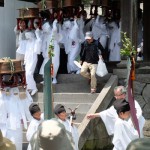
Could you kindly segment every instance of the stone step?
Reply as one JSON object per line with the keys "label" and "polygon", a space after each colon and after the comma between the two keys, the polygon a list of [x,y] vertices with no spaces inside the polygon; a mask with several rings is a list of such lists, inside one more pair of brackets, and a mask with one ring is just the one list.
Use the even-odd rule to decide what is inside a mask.
{"label": "stone step", "polygon": [[[53,93],[53,97],[55,102],[61,102],[59,103],[63,102],[67,102],[72,101],[70,102],[74,102],[78,103],[76,102],[81,102],[81,99],[83,103],[86,102],[84,103],[91,102],[92,104],[93,100],[95,100],[98,95],[98,93],[93,94],[89,93]],[[43,102],[43,94],[42,92],[38,92],[37,95],[36,93],[34,97],[33,95],[33,101],[36,102]]]}
{"label": "stone step", "polygon": [[[61,104],[65,106],[67,113],[71,112],[69,111],[70,110],[66,108],[68,108],[75,109],[78,105],[78,109],[75,111],[78,113],[86,113],[90,108],[92,104],[93,103],[71,103],[61,102]],[[42,112],[44,112],[44,107],[43,102],[38,102],[38,104],[40,107]],[[58,104],[60,104],[60,102],[54,102],[54,107]]]}
{"label": "stone step", "polygon": [[[90,87],[89,80],[85,78],[78,74],[60,74],[60,76],[59,74],[57,78],[58,80],[58,84],[52,85],[53,89],[52,87],[53,93],[89,93],[90,91]],[[108,73],[107,75],[103,77],[98,77],[97,75],[97,92],[99,93],[103,87],[106,82],[107,82],[111,75],[111,73]],[[39,84],[37,84],[38,92],[43,92],[43,86],[45,85],[37,83]],[[36,93],[35,96],[32,98],[37,98],[37,97]]]}
{"label": "stone step", "polygon": [[[59,84],[64,83],[77,83],[80,82],[78,83],[83,82],[87,82],[87,79],[82,76],[79,74],[59,74],[57,78]],[[111,74],[112,73],[108,73],[107,75],[103,77],[98,77],[97,75],[97,81],[100,82],[104,82],[108,80],[110,78]]]}
{"label": "stone step", "polygon": [[54,98],[54,102],[61,102],[59,103],[63,102],[70,103],[68,102],[73,103],[93,103],[95,101],[99,94],[97,93],[93,94],[89,93],[54,93],[53,96]]}

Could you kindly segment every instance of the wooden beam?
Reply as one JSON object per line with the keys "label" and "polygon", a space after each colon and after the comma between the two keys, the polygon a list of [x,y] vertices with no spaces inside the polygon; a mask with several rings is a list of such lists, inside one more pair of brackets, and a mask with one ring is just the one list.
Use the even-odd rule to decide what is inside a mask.
{"label": "wooden beam", "polygon": [[41,1],[42,0],[17,0],[19,1],[23,1],[28,2],[37,3]]}
{"label": "wooden beam", "polygon": [[137,42],[137,20],[138,22],[137,17],[137,0],[121,0],[121,31],[126,32],[129,37],[131,38],[132,43],[136,48]]}
{"label": "wooden beam", "polygon": [[149,62],[150,60],[150,37],[149,39],[150,35],[150,29],[149,31],[150,23],[150,1],[148,0],[144,0],[144,8],[143,19],[144,29],[143,27],[144,31],[143,33],[144,45],[144,51],[143,49],[144,60],[145,62]]}

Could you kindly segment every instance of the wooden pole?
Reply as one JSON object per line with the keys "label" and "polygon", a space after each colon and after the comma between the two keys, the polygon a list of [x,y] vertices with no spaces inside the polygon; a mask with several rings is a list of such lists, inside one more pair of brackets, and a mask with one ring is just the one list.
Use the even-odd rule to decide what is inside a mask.
{"label": "wooden pole", "polygon": [[53,108],[52,92],[52,82],[51,71],[52,57],[50,57],[50,58],[46,64],[45,63],[44,72],[44,84],[43,88],[44,96],[44,119],[50,119],[54,117]]}

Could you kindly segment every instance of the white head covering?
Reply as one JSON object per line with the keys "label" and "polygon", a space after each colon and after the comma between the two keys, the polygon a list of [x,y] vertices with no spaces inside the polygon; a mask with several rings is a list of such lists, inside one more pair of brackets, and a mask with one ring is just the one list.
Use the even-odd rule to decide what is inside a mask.
{"label": "white head covering", "polygon": [[51,31],[51,27],[49,23],[47,22],[43,24],[42,27],[43,32],[47,33]]}
{"label": "white head covering", "polygon": [[63,28],[64,30],[71,29],[72,25],[70,20],[66,20],[68,21],[64,21],[63,26]]}

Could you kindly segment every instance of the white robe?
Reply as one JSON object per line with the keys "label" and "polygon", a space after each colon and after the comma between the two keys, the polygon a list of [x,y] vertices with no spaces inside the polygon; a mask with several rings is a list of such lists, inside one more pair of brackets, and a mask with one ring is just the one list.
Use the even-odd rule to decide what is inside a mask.
{"label": "white robe", "polygon": [[[27,141],[31,142],[30,141],[33,135],[37,130],[39,125],[43,120],[44,119],[38,120],[37,120],[33,118],[32,119],[28,127],[28,129],[26,135]],[[31,146],[29,142],[29,144],[27,150],[31,150]]]}
{"label": "white robe", "polygon": [[40,42],[39,40],[37,41],[33,35],[33,33],[31,33],[31,36],[29,40],[28,38],[26,45],[26,49],[24,61],[26,74],[27,88],[27,89],[36,90],[37,90],[36,83],[33,76],[37,62],[37,54],[40,54],[40,47],[37,47],[37,45],[38,41]]}
{"label": "white robe", "polygon": [[7,130],[6,126],[7,118],[7,105],[8,97],[6,95],[6,91],[5,90],[3,91],[0,90],[0,130],[1,130],[4,137],[6,136],[6,132]]}
{"label": "white robe", "polygon": [[27,89],[33,90],[37,90],[36,84],[33,76],[35,69],[37,61],[37,54],[40,54],[41,48],[41,40],[37,38],[36,40],[35,35],[33,32],[27,32],[26,31],[25,36],[27,40],[22,40],[21,43],[23,44],[20,44],[17,50],[17,52],[25,55],[24,60],[26,75]]}
{"label": "white robe", "polygon": [[79,70],[79,69],[74,63],[74,62],[79,55],[81,48],[80,40],[79,27],[77,24],[76,20],[75,19],[73,26],[70,21],[68,21],[64,22],[63,26],[63,30],[62,33],[64,38],[63,39],[61,42],[64,44],[66,54],[68,54],[68,58],[67,67],[68,73],[72,73],[71,72]]}
{"label": "white robe", "polygon": [[109,50],[110,50],[109,61],[119,61],[121,60],[120,51],[120,45],[119,45],[121,41],[120,36],[120,28],[118,28],[117,24],[114,22],[112,22],[108,25],[113,28],[111,29],[110,33],[110,37]]}
{"label": "white robe", "polygon": [[[16,146],[16,150],[22,150],[22,123],[21,125],[22,114],[23,114],[21,109],[20,106],[19,92],[18,88],[11,88],[10,91],[10,98],[7,104],[8,113],[7,126],[7,132],[6,137],[12,141]],[[14,95],[14,93],[17,93],[17,95]]]}
{"label": "white robe", "polygon": [[109,34],[107,29],[106,24],[104,20],[105,18],[101,16],[97,16],[97,17],[93,25],[92,30],[93,35],[94,39],[97,39],[95,40],[99,39],[99,40],[105,50],[107,42],[107,41]]}
{"label": "white robe", "polygon": [[19,94],[19,89],[17,88],[10,88],[10,94],[11,95],[7,96],[7,119],[6,124],[7,122],[7,128],[6,137],[11,140],[15,144],[17,149],[15,150],[22,150],[22,138],[23,140],[22,133],[22,127],[24,126],[25,129],[27,129],[27,120],[30,121],[31,115],[29,113],[29,106],[32,102],[33,100],[27,90],[26,93],[26,98],[24,99],[20,99]]}
{"label": "white robe", "polygon": [[115,123],[114,130],[114,135],[112,143],[114,144],[114,146],[113,150],[126,150],[127,147],[130,142],[135,139],[139,138],[139,136],[137,130],[135,130],[133,126],[130,126],[129,122],[126,121],[119,118],[118,118]]}
{"label": "white robe", "polygon": [[44,59],[43,63],[40,70],[40,74],[44,75],[44,67],[47,62],[48,62],[49,58],[48,53],[49,49],[49,45],[52,44],[54,47],[54,56],[52,58],[53,68],[54,66],[53,82],[51,83],[56,84],[57,82],[56,78],[60,63],[60,48],[59,43],[62,38],[62,36],[59,32],[58,34],[57,25],[57,20],[54,20],[53,24],[53,28],[52,29],[48,22],[46,23],[42,26],[43,32],[42,50],[42,51]]}
{"label": "white robe", "polygon": [[44,75],[44,68],[46,63],[48,62],[49,58],[48,54],[49,46],[52,36],[52,29],[49,23],[47,21],[42,27],[43,32],[42,39],[42,44],[41,48],[42,54],[44,59],[41,67],[40,70],[39,74]]}
{"label": "white robe", "polygon": [[57,83],[57,79],[56,78],[60,63],[60,48],[59,43],[62,39],[62,36],[59,32],[58,34],[57,24],[57,20],[54,20],[53,25],[52,34],[53,40],[54,52],[54,56],[52,58],[53,68],[54,70],[53,75],[53,79],[52,83],[55,84]]}
{"label": "white robe", "polygon": [[[99,113],[99,114],[103,121],[105,125],[107,131],[109,135],[113,135],[114,133],[114,125],[116,121],[118,118],[117,112],[116,111],[114,107],[115,106],[112,106],[106,110],[103,111]],[[142,115],[142,111],[140,106],[136,100],[135,101],[135,106],[137,114],[136,113],[139,122],[140,134],[141,137],[143,137],[143,129],[145,122],[145,120],[143,116]],[[133,126],[132,120],[130,119],[128,120],[129,124]]]}
{"label": "white robe", "polygon": [[65,127],[67,131],[69,131],[72,135],[75,145],[75,150],[79,150],[78,146],[79,136],[77,128],[73,125],[70,124],[69,120],[63,121],[59,119],[58,119]]}

